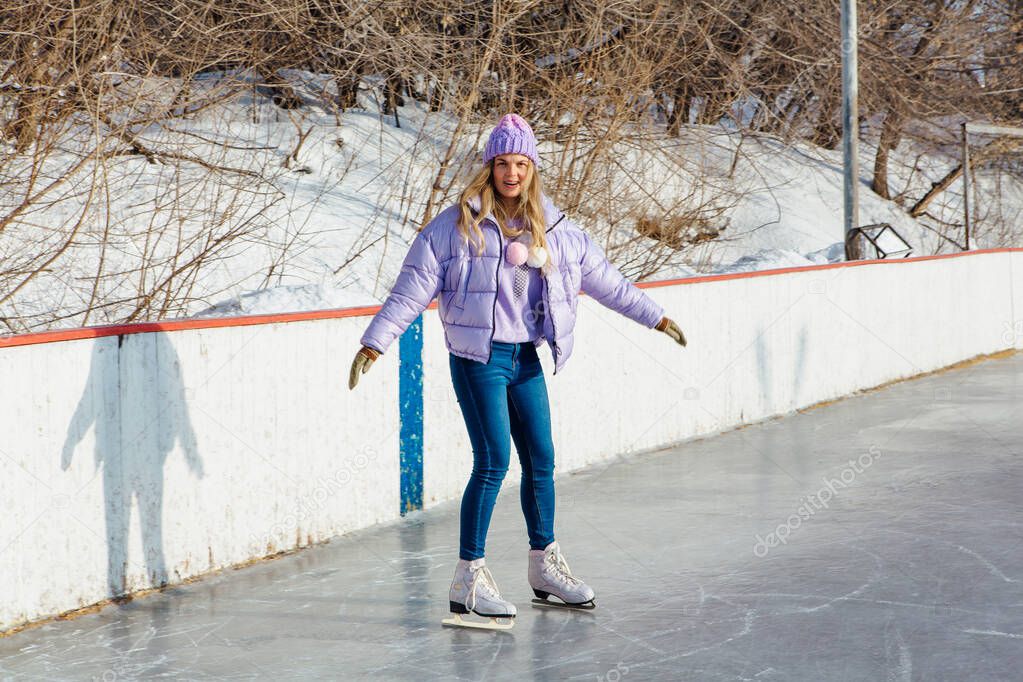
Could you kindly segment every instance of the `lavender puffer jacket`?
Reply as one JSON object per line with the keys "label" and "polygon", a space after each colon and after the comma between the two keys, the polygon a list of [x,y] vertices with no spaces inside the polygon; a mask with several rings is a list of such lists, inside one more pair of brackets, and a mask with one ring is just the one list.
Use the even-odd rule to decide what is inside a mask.
{"label": "lavender puffer jacket", "polygon": [[[485,363],[489,362],[493,335],[500,259],[504,253],[506,239],[490,215],[480,224],[485,236],[485,250],[481,256],[475,256],[475,247],[462,244],[457,224],[460,212],[457,205],[452,205],[433,218],[414,239],[392,290],[362,336],[360,343],[383,353],[439,293],[438,309],[444,330],[447,348],[452,354]],[[605,306],[649,328],[655,327],[664,314],[663,308],[645,293],[626,279],[607,259],[602,249],[582,230],[572,222],[544,195],[543,200],[547,229],[547,249],[553,268],[543,280],[543,336],[533,342],[538,348],[546,337],[552,351],[556,373],[572,354],[578,294],[581,289]],[[469,204],[478,213],[480,203],[477,198]]]}

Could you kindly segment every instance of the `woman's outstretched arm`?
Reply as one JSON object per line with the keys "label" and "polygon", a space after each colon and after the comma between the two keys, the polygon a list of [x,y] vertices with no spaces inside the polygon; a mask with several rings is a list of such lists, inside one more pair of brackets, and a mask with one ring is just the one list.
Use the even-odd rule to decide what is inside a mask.
{"label": "woman's outstretched arm", "polygon": [[582,239],[581,273],[582,277],[581,288],[590,296],[606,307],[619,313],[649,328],[653,328],[660,323],[664,315],[664,309],[648,295],[629,281],[606,257],[602,248],[594,242],[586,232],[573,225],[578,232],[577,238]]}
{"label": "woman's outstretched arm", "polygon": [[431,236],[436,232],[428,225],[415,238],[404,260],[395,283],[381,308],[376,314],[360,339],[360,343],[382,354],[425,309],[440,291],[444,278],[443,266],[439,262]]}

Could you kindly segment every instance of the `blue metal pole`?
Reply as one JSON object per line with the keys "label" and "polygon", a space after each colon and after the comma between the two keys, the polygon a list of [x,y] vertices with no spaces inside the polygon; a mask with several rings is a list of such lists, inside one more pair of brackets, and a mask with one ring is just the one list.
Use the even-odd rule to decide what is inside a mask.
{"label": "blue metal pole", "polygon": [[423,406],[422,327],[423,316],[419,315],[399,338],[399,390],[400,436],[399,442],[400,458],[400,513],[403,517],[408,512],[423,507]]}

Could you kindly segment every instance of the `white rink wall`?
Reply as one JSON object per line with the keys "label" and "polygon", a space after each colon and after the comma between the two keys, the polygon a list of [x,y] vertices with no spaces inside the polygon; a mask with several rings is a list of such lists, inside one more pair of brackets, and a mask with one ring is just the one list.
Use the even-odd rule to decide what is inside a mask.
{"label": "white rink wall", "polygon": [[[710,434],[946,366],[979,355],[1023,346],[1023,251],[976,252],[954,257],[792,269],[775,274],[755,273],[645,289],[681,327],[689,344],[683,349],[661,333],[642,327],[582,296],[573,355],[556,377],[549,348],[539,348],[550,395],[556,454],[556,475],[619,455],[657,449],[697,436]],[[461,496],[471,450],[450,381],[440,322],[434,315],[427,320],[427,344],[424,373],[429,377],[425,387],[426,435],[424,461],[426,505]],[[506,487],[518,485],[519,470],[514,450]]]}
{"label": "white rink wall", "polygon": [[[139,333],[0,348],[0,412],[4,436],[0,449],[0,496],[7,512],[0,527],[0,631],[72,609],[316,542],[399,516],[398,342],[348,391],[347,370],[369,316],[352,316],[294,322]],[[539,348],[550,394],[558,475],[617,455],[655,449],[1001,350],[1023,346],[1023,251],[997,251],[951,257],[727,276],[646,288],[687,334],[688,348],[581,297],[574,355],[556,377],[548,346]],[[450,381],[447,352],[435,308],[424,314],[424,506],[459,498],[471,466],[471,450]],[[519,472],[514,456],[506,487],[517,486]]]}
{"label": "white rink wall", "polygon": [[0,349],[0,375],[6,388],[0,402],[5,437],[0,450],[0,493],[6,508],[0,538],[0,630],[163,582],[176,583],[202,573],[314,542],[394,517],[398,508],[398,410],[379,408],[397,394],[396,359],[382,359],[380,370],[355,393],[347,390],[349,351],[361,334],[365,317],[297,323],[137,334]]}

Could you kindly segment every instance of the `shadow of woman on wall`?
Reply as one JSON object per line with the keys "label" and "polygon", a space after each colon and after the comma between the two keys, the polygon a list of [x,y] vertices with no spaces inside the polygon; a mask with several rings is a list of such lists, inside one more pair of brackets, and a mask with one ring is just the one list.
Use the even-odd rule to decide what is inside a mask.
{"label": "shadow of woman on wall", "polygon": [[[189,414],[178,355],[165,333],[145,333],[95,339],[89,373],[83,392],[69,426],[62,452],[61,466],[65,471],[70,467],[75,450],[90,428],[94,428],[95,468],[102,468],[107,546],[107,592],[112,598],[129,592],[129,572],[133,589],[164,586],[168,579],[163,544],[164,465],[169,454],[179,445],[192,474],[201,479],[204,472]],[[133,503],[137,508],[144,565],[144,584],[138,584],[143,568],[138,561],[130,559],[128,534]]]}

